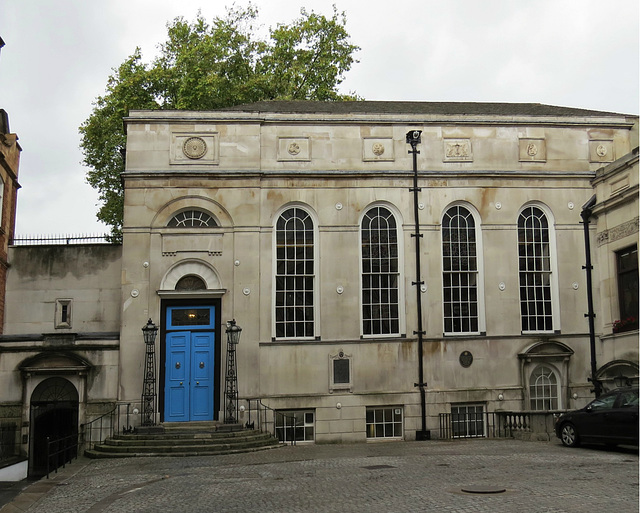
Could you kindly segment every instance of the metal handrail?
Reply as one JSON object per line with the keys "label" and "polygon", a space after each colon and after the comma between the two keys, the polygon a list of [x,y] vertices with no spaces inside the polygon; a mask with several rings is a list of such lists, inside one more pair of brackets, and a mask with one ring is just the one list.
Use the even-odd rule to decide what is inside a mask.
{"label": "metal handrail", "polygon": [[[79,437],[79,433],[51,440],[50,437],[46,437],[47,444],[46,459],[46,478],[49,479],[49,474],[54,471],[57,473],[59,467],[66,468],[66,463],[70,463],[73,459],[78,457]],[[55,464],[53,469],[51,469],[51,459],[55,457]],[[62,455],[62,462],[60,465],[60,458]]]}
{"label": "metal handrail", "polygon": [[[290,445],[296,445],[295,433],[296,421],[296,415],[288,415],[279,411],[278,411],[263,403],[261,398],[257,398],[255,399],[246,399],[249,406],[248,411],[248,416],[249,418],[245,425],[246,428],[255,428],[255,419],[253,422],[251,414],[253,410],[256,414],[258,423],[258,429],[262,432],[266,432],[271,433],[274,437],[279,439],[281,443],[290,443]],[[284,440],[280,440],[276,433],[276,420],[278,416],[282,418],[284,422]],[[272,412],[273,418],[273,432],[269,430],[267,418],[267,413],[268,411]],[[288,441],[286,439],[286,432],[289,427],[292,429],[293,435],[292,440]],[[255,401],[256,406],[254,410],[251,403]],[[286,421],[291,420],[291,425],[290,427]]]}
{"label": "metal handrail", "polygon": [[[80,434],[83,443],[86,449],[92,449],[95,443],[99,443],[119,432],[122,426],[122,434],[132,433],[135,429],[131,422],[131,416],[137,417],[139,422],[139,417],[131,409],[132,405],[138,403],[129,402],[116,404],[113,409],[103,414],[88,422],[81,424]],[[96,430],[99,434],[98,439],[94,440],[93,434]],[[126,406],[126,413],[121,412],[122,406]],[[126,419],[121,418],[126,414]]]}

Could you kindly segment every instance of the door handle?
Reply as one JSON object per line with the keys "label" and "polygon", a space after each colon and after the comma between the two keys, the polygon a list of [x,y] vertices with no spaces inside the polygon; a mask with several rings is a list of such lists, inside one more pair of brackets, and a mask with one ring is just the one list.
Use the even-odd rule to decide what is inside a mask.
{"label": "door handle", "polygon": [[178,383],[181,385],[183,385],[183,382]]}
{"label": "door handle", "polygon": [[199,385],[199,381],[197,381],[196,384]]}

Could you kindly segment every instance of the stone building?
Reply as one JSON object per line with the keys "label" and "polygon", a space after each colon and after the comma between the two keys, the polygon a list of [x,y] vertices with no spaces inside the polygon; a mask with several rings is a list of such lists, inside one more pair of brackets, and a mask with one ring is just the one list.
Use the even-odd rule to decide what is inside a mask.
{"label": "stone building", "polygon": [[[234,318],[243,331],[236,351],[241,420],[248,420],[249,400],[258,399],[271,408],[296,415],[298,439],[321,443],[439,436],[440,415],[454,413],[464,420],[453,428],[457,436],[483,435],[489,427],[484,412],[570,409],[584,405],[592,396],[591,345],[597,356],[596,379],[611,388],[619,370],[627,380],[638,380],[637,329],[613,335],[614,322],[626,306],[612,305],[621,275],[613,267],[619,251],[637,246],[637,153],[637,116],[533,104],[382,102],[265,102],[217,111],[133,111],[126,120],[127,138],[123,240],[122,247],[65,248],[66,254],[47,253],[46,248],[11,248],[9,261],[24,262],[11,268],[8,284],[9,303],[0,350],[0,385],[6,391],[0,412],[21,404],[22,423],[27,422],[34,394],[47,378],[64,377],[78,393],[78,419],[90,417],[110,404],[140,401],[145,351],[141,330],[150,317],[158,326],[158,422],[223,419],[227,321]],[[594,256],[593,295],[597,314],[592,345],[588,320],[583,207],[592,207],[588,236]],[[624,236],[598,246],[602,234],[624,229]],[[20,303],[37,305],[35,316],[21,315]],[[414,132],[419,141],[414,155],[407,137]],[[59,324],[64,311],[69,325]]]}
{"label": "stone building", "polygon": [[[17,191],[20,187],[18,180],[18,172],[21,148],[18,142],[18,136],[10,131],[8,113],[0,107],[0,334],[2,334],[4,314],[6,277],[8,264],[7,257],[8,246],[13,237],[13,231],[15,224],[15,219]],[[0,36],[0,51],[6,44]]]}

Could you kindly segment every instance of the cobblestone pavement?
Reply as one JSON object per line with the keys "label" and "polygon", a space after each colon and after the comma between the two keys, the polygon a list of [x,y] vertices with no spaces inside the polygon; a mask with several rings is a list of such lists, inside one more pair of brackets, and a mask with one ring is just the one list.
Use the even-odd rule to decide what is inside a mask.
{"label": "cobblestone pavement", "polygon": [[[563,448],[558,442],[532,442],[512,440],[466,440],[328,445],[301,445],[245,454],[205,457],[173,458],[169,457],[108,460],[80,460],[71,471],[27,508],[30,513],[120,512],[243,512],[452,512],[581,513],[592,511],[639,512],[638,449]],[[462,489],[474,491],[504,491],[500,493],[466,493]]]}

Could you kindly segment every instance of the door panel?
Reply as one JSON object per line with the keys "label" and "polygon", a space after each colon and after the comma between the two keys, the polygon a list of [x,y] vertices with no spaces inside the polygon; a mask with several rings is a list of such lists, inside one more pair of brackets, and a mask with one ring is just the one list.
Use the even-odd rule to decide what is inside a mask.
{"label": "door panel", "polygon": [[213,332],[199,332],[183,331],[167,333],[166,340],[165,403],[165,421],[172,422],[203,420],[214,420],[214,349],[215,341]]}
{"label": "door panel", "polygon": [[192,333],[191,396],[191,420],[213,420],[213,379],[214,333],[207,333],[198,332]]}
{"label": "door panel", "polygon": [[166,339],[167,348],[166,355],[166,378],[165,393],[166,403],[165,420],[170,422],[177,421],[189,421],[189,402],[188,398],[189,394],[189,376],[191,333],[186,331],[180,332],[168,333]]}

